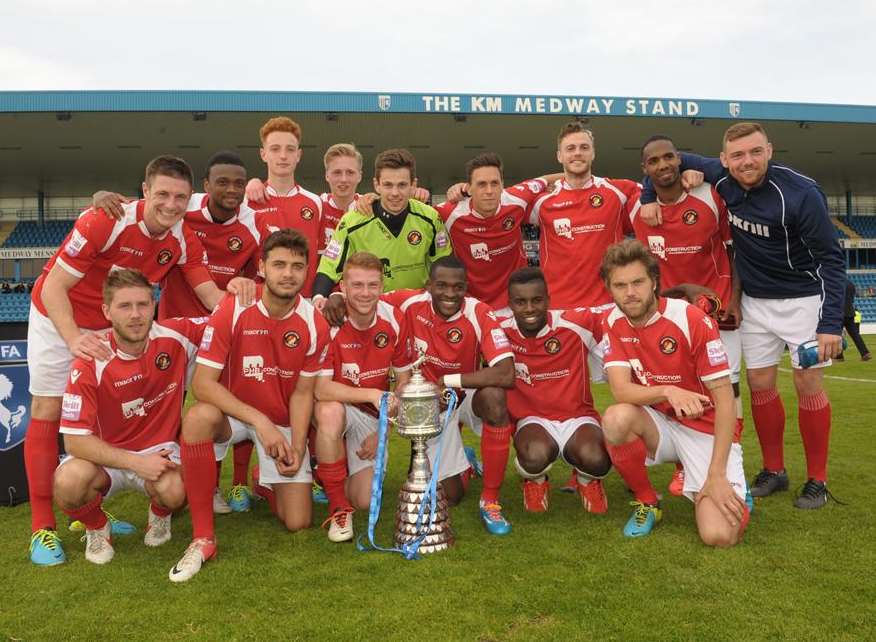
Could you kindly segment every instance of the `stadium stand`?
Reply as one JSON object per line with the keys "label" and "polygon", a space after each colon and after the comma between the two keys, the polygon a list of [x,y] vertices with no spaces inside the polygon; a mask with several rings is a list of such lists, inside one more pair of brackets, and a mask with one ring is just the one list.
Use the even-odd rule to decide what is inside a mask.
{"label": "stadium stand", "polygon": [[22,221],[17,224],[2,246],[8,248],[58,246],[73,226],[74,220],[49,220],[42,224],[34,221]]}
{"label": "stadium stand", "polygon": [[30,302],[30,292],[18,293],[0,293],[0,323],[26,322],[28,318]]}
{"label": "stadium stand", "polygon": [[855,216],[850,222],[849,226],[863,238],[876,238],[876,216],[870,215],[872,216]]}
{"label": "stadium stand", "polygon": [[871,323],[876,322],[876,271],[873,272],[849,272],[848,277],[856,287],[855,308],[861,311],[864,323]]}
{"label": "stadium stand", "polygon": [[835,227],[839,238],[841,239],[850,238],[858,238],[859,236],[856,232],[837,217],[831,215],[831,220]]}

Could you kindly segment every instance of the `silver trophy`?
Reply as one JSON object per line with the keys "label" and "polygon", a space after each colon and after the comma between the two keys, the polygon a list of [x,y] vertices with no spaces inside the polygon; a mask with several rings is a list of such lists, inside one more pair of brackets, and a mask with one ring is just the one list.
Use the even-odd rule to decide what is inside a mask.
{"label": "silver trophy", "polygon": [[422,356],[414,365],[409,382],[398,395],[399,407],[395,426],[399,435],[412,441],[412,450],[410,470],[407,480],[400,490],[396,520],[395,544],[399,546],[411,541],[424,532],[425,536],[419,548],[420,553],[429,553],[444,550],[453,545],[454,539],[446,497],[442,487],[438,483],[434,521],[430,524],[431,508],[428,504],[424,511],[419,531],[417,527],[418,516],[430,479],[430,466],[427,454],[427,440],[442,434],[442,425],[440,419],[440,390],[436,385],[426,380],[421,373],[419,367],[423,360]]}

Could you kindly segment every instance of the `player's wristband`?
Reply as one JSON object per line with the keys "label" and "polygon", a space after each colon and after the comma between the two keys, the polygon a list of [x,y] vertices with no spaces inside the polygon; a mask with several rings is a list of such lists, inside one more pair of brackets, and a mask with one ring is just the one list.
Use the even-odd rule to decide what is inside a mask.
{"label": "player's wristband", "polygon": [[445,387],[450,388],[462,388],[462,375],[458,373],[454,374],[450,374],[444,375],[442,380]]}

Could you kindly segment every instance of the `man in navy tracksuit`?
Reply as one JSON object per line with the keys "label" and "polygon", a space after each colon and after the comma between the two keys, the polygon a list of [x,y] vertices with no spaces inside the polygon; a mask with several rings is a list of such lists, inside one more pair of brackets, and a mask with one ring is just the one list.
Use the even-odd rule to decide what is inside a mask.
{"label": "man in navy tracksuit", "polygon": [[[789,481],[784,467],[783,444],[785,409],[776,387],[778,363],[787,344],[790,351],[799,406],[799,427],[806,456],[808,477],[793,505],[799,508],[821,508],[827,501],[826,471],[831,417],[830,404],[823,386],[822,368],[841,352],[842,314],[845,278],[843,256],[828,212],[825,196],[815,181],[791,169],[771,162],[772,147],[763,128],[758,123],[737,123],[725,132],[720,160],[682,153],[682,169],[699,170],[727,203],[735,253],[734,296],[727,309],[741,319],[742,349],[752,396],[752,414],[763,455],[763,468],[752,483],[751,494],[760,498],[788,488]],[[818,364],[803,369],[798,358],[798,345],[817,344]],[[659,221],[659,207],[643,205],[642,218]],[[647,178],[642,195],[642,204],[657,200]]]}

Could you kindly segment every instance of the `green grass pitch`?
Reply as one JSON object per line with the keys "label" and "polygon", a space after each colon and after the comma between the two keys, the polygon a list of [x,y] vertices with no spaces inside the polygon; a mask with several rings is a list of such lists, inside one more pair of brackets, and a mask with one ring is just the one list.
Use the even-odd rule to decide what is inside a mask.
{"label": "green grass pitch", "polygon": [[[55,568],[36,568],[27,561],[29,515],[27,505],[0,510],[0,636],[9,640],[505,640],[876,640],[876,530],[867,513],[876,477],[876,364],[859,362],[857,354],[849,350],[846,362],[831,367],[827,384],[834,412],[830,467],[831,489],[847,506],[830,503],[821,511],[804,512],[791,507],[793,492],[759,500],[743,543],[732,550],[711,550],[698,543],[690,502],[673,496],[664,499],[664,520],[651,537],[629,542],[620,533],[629,513],[628,496],[615,472],[608,477],[609,514],[605,516],[586,515],[576,497],[556,492],[569,473],[565,465],[554,466],[550,512],[536,516],[524,513],[517,475],[509,465],[503,494],[506,514],[515,527],[510,537],[488,537],[477,518],[478,480],[452,515],[458,539],[455,549],[411,563],[396,555],[357,552],[352,544],[331,544],[319,527],[297,534],[286,534],[261,501],[252,513],[216,516],[220,555],[187,585],[171,585],[166,574],[184,551],[191,534],[187,512],[174,519],[174,539],[157,550],[142,545],[147,503],[141,495],[127,494],[108,502],[108,509],[139,526],[139,534],[115,539],[116,557],[106,568],[87,563],[77,534],[62,532],[69,563]],[[789,372],[779,373],[787,411],[786,456],[793,489],[806,477]],[[390,543],[396,492],[407,466],[408,447],[394,437],[378,540]],[[743,438],[749,479],[761,465],[754,429],[748,422]],[[652,468],[652,480],[664,494],[671,466]],[[606,386],[594,387],[599,409],[610,401]],[[325,517],[325,506],[315,507],[316,525]],[[357,531],[364,530],[367,516],[356,514]],[[226,488],[231,465],[224,466]]]}

